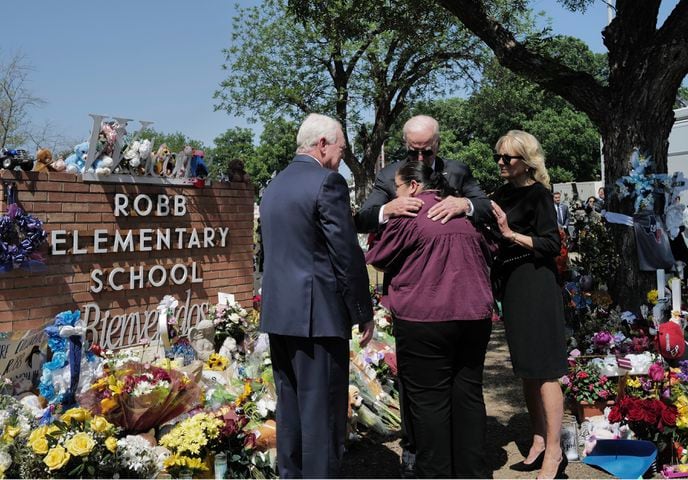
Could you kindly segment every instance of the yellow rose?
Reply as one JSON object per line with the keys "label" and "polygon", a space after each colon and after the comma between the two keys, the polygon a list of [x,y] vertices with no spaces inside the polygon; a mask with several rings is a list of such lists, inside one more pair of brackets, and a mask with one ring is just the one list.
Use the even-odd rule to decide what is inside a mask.
{"label": "yellow rose", "polygon": [[117,449],[117,439],[114,437],[108,437],[105,441],[105,445],[108,450],[112,453],[115,453]]}
{"label": "yellow rose", "polygon": [[65,445],[69,453],[76,456],[86,456],[92,451],[96,444],[94,440],[88,433],[84,432],[79,432],[66,442]]}
{"label": "yellow rose", "polygon": [[91,422],[91,429],[96,432],[100,433],[108,431],[114,426],[101,416],[94,416]]}
{"label": "yellow rose", "polygon": [[47,432],[47,426],[43,425],[31,431],[28,439],[29,443],[30,443],[36,440],[36,439],[45,437],[45,436]]}
{"label": "yellow rose", "polygon": [[65,450],[62,446],[57,446],[50,449],[50,450],[42,462],[48,467],[49,471],[53,471],[58,470],[65,466],[69,461],[71,457]]}
{"label": "yellow rose", "polygon": [[73,421],[83,422],[90,419],[91,415],[89,411],[85,409],[81,408],[73,408],[68,410],[62,415],[61,420],[68,424]]}
{"label": "yellow rose", "polygon": [[3,435],[3,440],[6,442],[12,442],[15,437],[21,432],[21,428],[16,426],[7,425],[5,429],[5,431]]}
{"label": "yellow rose", "polygon": [[28,444],[34,452],[34,453],[42,455],[46,454],[49,450],[49,445],[47,440],[44,435],[36,438],[28,443]]}

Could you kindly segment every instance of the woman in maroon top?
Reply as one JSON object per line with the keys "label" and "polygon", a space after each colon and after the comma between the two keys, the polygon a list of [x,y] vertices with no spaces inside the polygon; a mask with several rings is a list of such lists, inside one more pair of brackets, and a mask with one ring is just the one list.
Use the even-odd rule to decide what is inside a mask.
{"label": "woman in maroon top", "polygon": [[491,331],[492,297],[487,262],[490,254],[487,242],[466,217],[453,218],[445,224],[428,219],[427,211],[438,202],[438,197],[450,193],[445,179],[422,162],[410,162],[397,172],[395,181],[397,196],[415,196],[424,202],[416,217],[400,217],[389,220],[378,242],[366,254],[366,262],[393,275],[388,294],[382,302],[393,313],[399,378],[406,392],[412,426],[417,447],[415,473],[419,477],[485,478],[484,446],[486,414],[482,388],[482,378],[485,354]]}

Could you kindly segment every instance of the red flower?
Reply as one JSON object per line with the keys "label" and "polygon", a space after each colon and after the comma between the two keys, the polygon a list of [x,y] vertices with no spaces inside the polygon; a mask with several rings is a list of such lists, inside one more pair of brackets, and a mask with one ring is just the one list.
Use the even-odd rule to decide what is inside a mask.
{"label": "red flower", "polygon": [[616,423],[620,422],[623,418],[623,417],[620,411],[620,407],[615,406],[613,407],[612,407],[609,414],[608,419],[610,423]]}
{"label": "red flower", "polygon": [[584,371],[579,371],[576,376],[576,378],[580,379],[584,379],[589,377],[588,373]]}
{"label": "red flower", "polygon": [[643,409],[641,405],[632,405],[628,410],[627,416],[629,421],[643,421],[645,418],[645,409]]}
{"label": "red flower", "polygon": [[676,407],[672,405],[664,409],[661,413],[661,420],[664,425],[672,427],[676,425],[676,421],[678,413]]}

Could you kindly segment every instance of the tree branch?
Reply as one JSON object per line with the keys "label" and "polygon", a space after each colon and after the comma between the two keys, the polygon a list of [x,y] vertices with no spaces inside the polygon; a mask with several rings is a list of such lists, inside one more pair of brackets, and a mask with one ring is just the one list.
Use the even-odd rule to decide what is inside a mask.
{"label": "tree branch", "polygon": [[606,114],[605,108],[608,91],[594,79],[592,75],[569,68],[556,61],[528,49],[527,46],[517,41],[514,34],[488,15],[481,0],[438,0],[439,3],[452,13],[469,29],[485,42],[494,53],[500,63],[511,70],[535,82],[572,103],[575,107],[585,112],[598,127],[603,125]]}

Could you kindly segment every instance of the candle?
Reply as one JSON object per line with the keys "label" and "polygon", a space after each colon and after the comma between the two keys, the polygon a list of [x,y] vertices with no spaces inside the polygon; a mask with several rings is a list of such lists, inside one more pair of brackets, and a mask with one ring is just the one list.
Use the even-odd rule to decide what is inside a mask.
{"label": "candle", "polygon": [[665,278],[665,271],[662,269],[657,269],[656,272],[657,278],[657,282],[658,300],[663,300],[665,297],[665,287],[666,283]]}
{"label": "candle", "polygon": [[681,312],[681,294],[680,279],[675,277],[671,281],[672,295],[672,311],[676,311]]}

